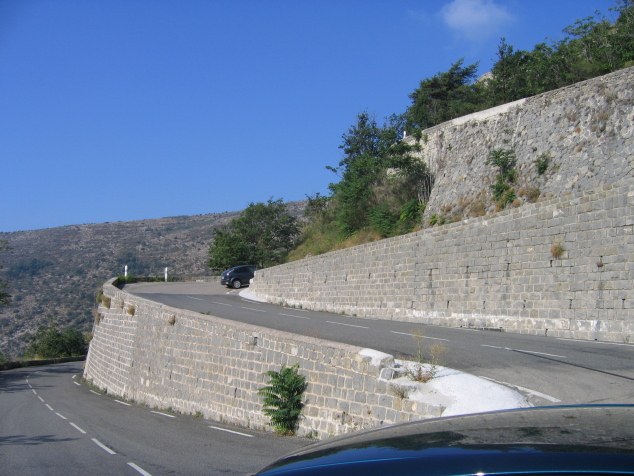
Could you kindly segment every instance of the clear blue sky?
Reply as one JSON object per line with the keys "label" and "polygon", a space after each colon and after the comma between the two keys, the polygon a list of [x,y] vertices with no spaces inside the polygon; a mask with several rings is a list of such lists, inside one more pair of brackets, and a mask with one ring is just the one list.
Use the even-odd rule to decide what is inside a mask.
{"label": "clear blue sky", "polygon": [[446,70],[462,56],[468,64],[480,60],[479,74],[489,71],[501,36],[517,48],[528,49],[548,38],[561,39],[563,28],[598,10],[607,13],[615,0],[171,0],[0,0],[0,232],[27,230],[85,223],[99,223],[242,210],[250,203],[276,198],[292,201],[320,192],[338,178],[324,167],[339,164],[341,137],[364,109],[380,119],[405,110],[420,80]]}

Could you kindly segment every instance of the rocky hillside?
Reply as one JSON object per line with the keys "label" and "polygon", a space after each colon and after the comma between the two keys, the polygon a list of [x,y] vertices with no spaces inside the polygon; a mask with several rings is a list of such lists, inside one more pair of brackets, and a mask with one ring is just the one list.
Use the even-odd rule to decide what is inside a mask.
{"label": "rocky hillside", "polygon": [[[126,222],[76,225],[47,229],[6,233],[0,233],[0,240],[8,240],[11,250],[3,253],[0,259],[3,266],[0,276],[10,282],[8,291],[13,297],[13,303],[2,310],[0,317],[0,351],[7,357],[17,357],[27,344],[25,333],[32,333],[41,325],[57,324],[61,327],[75,327],[83,331],[91,331],[95,298],[99,288],[109,278],[123,274],[125,264],[132,276],[163,276],[165,266],[169,275],[185,278],[213,275],[205,263],[214,228],[221,226],[238,216],[239,212],[227,213],[184,216]],[[305,202],[288,203],[288,210],[295,215],[302,215]]]}

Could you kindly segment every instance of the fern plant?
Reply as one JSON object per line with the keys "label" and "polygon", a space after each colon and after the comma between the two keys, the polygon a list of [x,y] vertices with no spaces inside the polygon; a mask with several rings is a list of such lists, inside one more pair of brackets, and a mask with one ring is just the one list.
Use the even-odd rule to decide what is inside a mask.
{"label": "fern plant", "polygon": [[278,433],[285,435],[294,435],[299,418],[304,405],[301,400],[307,385],[305,377],[298,373],[298,363],[293,366],[289,367],[283,365],[279,371],[268,371],[264,374],[270,377],[268,385],[258,390],[258,395],[264,397],[264,406],[263,411],[270,419],[270,423]]}

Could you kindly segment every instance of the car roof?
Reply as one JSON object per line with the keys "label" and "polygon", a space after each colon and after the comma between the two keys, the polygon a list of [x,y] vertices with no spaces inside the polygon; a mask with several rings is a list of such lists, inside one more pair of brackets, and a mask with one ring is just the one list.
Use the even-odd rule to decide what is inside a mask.
{"label": "car roof", "polygon": [[572,406],[544,407],[425,420],[335,437],[306,447],[275,462],[257,474],[316,475],[322,474],[335,475],[423,474],[441,476],[475,474],[506,474],[513,473],[536,474],[598,474],[634,474],[634,405],[595,405],[591,406]]}

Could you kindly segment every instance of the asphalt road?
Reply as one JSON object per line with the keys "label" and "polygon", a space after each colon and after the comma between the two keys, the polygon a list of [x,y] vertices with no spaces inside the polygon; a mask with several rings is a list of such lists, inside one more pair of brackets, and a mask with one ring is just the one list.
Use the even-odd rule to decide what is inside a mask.
{"label": "asphalt road", "polygon": [[157,411],[94,392],[81,381],[83,361],[64,364],[0,371],[0,475],[31,476],[140,475],[242,475],[254,472],[285,453],[306,445],[308,441],[297,438],[279,437],[272,433],[251,431],[212,422],[194,417]]}
{"label": "asphalt road", "polygon": [[172,306],[274,329],[376,349],[403,358],[416,356],[420,341],[427,355],[432,343],[440,343],[446,348],[443,365],[505,384],[525,394],[534,405],[582,404],[587,403],[634,403],[634,344],[608,343],[523,335],[511,333],[452,328],[369,319],[280,307],[275,305],[247,300],[239,296],[240,290],[231,290],[217,283],[144,283],[125,286],[127,292]]}

